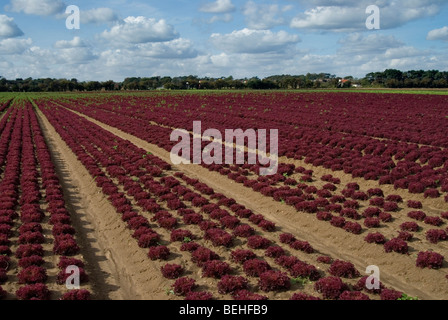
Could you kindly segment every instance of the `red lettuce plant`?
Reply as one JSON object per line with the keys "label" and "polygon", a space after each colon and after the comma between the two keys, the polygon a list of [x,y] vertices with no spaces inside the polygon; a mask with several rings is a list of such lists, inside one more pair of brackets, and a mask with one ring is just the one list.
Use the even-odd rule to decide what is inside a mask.
{"label": "red lettuce plant", "polygon": [[[71,273],[67,273],[65,269],[63,269],[58,273],[56,282],[61,285],[66,283],[67,279],[71,276]],[[88,276],[85,271],[84,268],[80,267],[79,268],[79,275],[80,283],[83,283],[88,282],[89,279]]]}
{"label": "red lettuce plant", "polygon": [[384,244],[384,248],[387,253],[394,251],[395,252],[403,254],[407,254],[408,252],[408,245],[406,241],[396,238],[390,240]]}
{"label": "red lettuce plant", "polygon": [[387,223],[392,221],[393,219],[392,215],[389,213],[385,212],[381,212],[379,216],[379,219],[383,222]]}
{"label": "red lettuce plant", "polygon": [[36,266],[30,266],[20,271],[17,276],[19,280],[19,283],[24,284],[30,284],[43,283],[47,280],[47,276],[45,268]]}
{"label": "red lettuce plant", "polygon": [[72,235],[68,234],[64,234],[56,237],[55,240],[53,250],[54,253],[60,255],[68,255],[66,256],[74,255],[79,253],[80,249]]}
{"label": "red lettuce plant", "polygon": [[431,217],[427,216],[424,220],[424,224],[425,223],[429,225],[436,226],[440,226],[444,223],[442,219],[439,217]]}
{"label": "red lettuce plant", "polygon": [[419,252],[416,263],[416,266],[420,268],[439,269],[441,268],[443,264],[444,258],[442,255],[435,252],[429,251],[425,251],[427,252]]}
{"label": "red lettuce plant", "polygon": [[288,233],[285,233],[281,234],[279,238],[280,238],[280,242],[285,244],[289,244],[297,240],[292,234]]}
{"label": "red lettuce plant", "polygon": [[320,298],[300,292],[301,293],[294,293],[292,297],[288,300],[303,301],[313,301],[321,300]]}
{"label": "red lettuce plant", "polygon": [[233,234],[234,236],[239,237],[247,238],[255,234],[255,231],[251,226],[247,225],[239,225],[234,229]]}
{"label": "red lettuce plant", "polygon": [[418,224],[414,222],[405,222],[400,225],[400,229],[403,231],[418,232],[420,228]]}
{"label": "red lettuce plant", "polygon": [[275,259],[275,262],[279,265],[287,269],[291,269],[294,265],[300,262],[301,261],[297,258],[293,256],[288,256],[284,255]]}
{"label": "red lettuce plant", "polygon": [[40,256],[34,255],[35,256],[25,257],[21,259],[20,258],[18,265],[22,268],[26,268],[32,266],[41,266],[46,262]]}
{"label": "red lettuce plant", "polygon": [[204,238],[206,240],[207,240],[211,241],[214,246],[221,246],[226,247],[228,248],[233,246],[233,239],[232,235],[221,229],[213,228],[215,229],[210,229],[206,231]]}
{"label": "red lettuce plant", "polygon": [[263,273],[269,270],[271,270],[271,267],[266,261],[257,259],[250,259],[252,260],[248,260],[243,263],[243,269],[245,273],[249,276],[254,277],[258,277]]}
{"label": "red lettuce plant", "polygon": [[314,248],[311,246],[309,242],[297,240],[289,244],[290,247],[296,250],[299,250],[308,254],[311,254],[315,252]]}
{"label": "red lettuce plant", "polygon": [[166,264],[165,266],[161,267],[161,271],[163,276],[168,279],[176,279],[180,277],[184,271],[184,269],[182,266],[174,264]]}
{"label": "red lettuce plant", "polygon": [[321,278],[321,275],[315,266],[306,263],[301,261],[300,261],[296,263],[288,270],[293,278],[297,278],[299,277],[303,278],[307,278],[312,281],[316,281]]}
{"label": "red lettuce plant", "polygon": [[368,218],[378,216],[381,212],[381,210],[379,208],[375,207],[368,207],[363,213],[363,217]]}
{"label": "red lettuce plant", "polygon": [[424,193],[424,197],[427,198],[436,198],[440,197],[441,194],[440,193],[438,189],[432,188],[431,189],[427,189]]}
{"label": "red lettuce plant", "polygon": [[10,265],[10,260],[9,256],[4,255],[0,255],[0,270],[8,270]]}
{"label": "red lettuce plant", "polygon": [[322,278],[316,282],[314,286],[315,290],[323,295],[324,299],[331,299],[333,300],[338,299],[343,292],[349,290],[348,285],[343,282],[339,277],[332,277],[328,277]]}
{"label": "red lettuce plant", "polygon": [[331,264],[333,261],[333,259],[331,257],[327,256],[319,256],[316,260],[321,263],[327,264]]}
{"label": "red lettuce plant", "polygon": [[400,231],[397,238],[402,239],[400,240],[408,241],[412,240],[413,236],[413,234],[409,232],[405,231]]}
{"label": "red lettuce plant", "polygon": [[172,286],[174,293],[179,296],[185,296],[193,291],[194,289],[198,287],[195,280],[191,278],[187,277],[181,277],[183,278],[178,278]]}
{"label": "red lettuce plant", "polygon": [[248,289],[248,280],[242,276],[238,276],[224,275],[218,283],[218,292],[222,294],[232,294],[238,291]]}
{"label": "red lettuce plant", "polygon": [[380,296],[381,300],[396,300],[400,299],[403,295],[403,293],[402,292],[391,289],[388,289],[386,288],[382,290]]}
{"label": "red lettuce plant", "polygon": [[248,238],[248,242],[247,243],[250,248],[255,249],[266,249],[271,245],[271,241],[261,236],[257,235],[253,235]]}
{"label": "red lettuce plant", "polygon": [[318,220],[325,221],[330,221],[333,217],[333,215],[329,212],[318,212],[316,216]]}
{"label": "red lettuce plant", "polygon": [[368,228],[376,228],[380,227],[380,220],[377,218],[373,217],[369,217],[364,219],[364,225]]}
{"label": "red lettuce plant", "polygon": [[195,238],[192,233],[189,230],[177,229],[171,232],[170,238],[171,242],[183,242],[184,240],[184,239],[188,238],[192,240]]}
{"label": "red lettuce plant", "polygon": [[335,216],[331,218],[330,223],[331,225],[335,227],[342,228],[345,226],[346,221],[344,217],[339,217]]}
{"label": "red lettuce plant", "polygon": [[404,202],[403,201],[402,197],[399,195],[389,195],[386,197],[386,201],[400,203]]}
{"label": "red lettuce plant", "polygon": [[160,237],[158,234],[151,230],[147,229],[145,233],[141,234],[139,238],[138,239],[138,243],[139,247],[144,248],[148,248],[152,246],[157,244],[160,239]]}
{"label": "red lettuce plant", "polygon": [[43,257],[44,253],[43,247],[39,244],[23,244],[25,245],[20,245],[18,249],[16,251],[16,257],[20,259],[25,257],[29,257],[35,255]]}
{"label": "red lettuce plant", "polygon": [[426,219],[426,214],[422,211],[412,211],[407,214],[408,217],[419,221],[424,221],[425,217]]}
{"label": "red lettuce plant", "polygon": [[59,260],[58,267],[60,269],[66,269],[67,267],[73,265],[82,268],[85,266],[83,262],[80,260],[75,258],[71,258],[63,256],[61,256]]}
{"label": "red lettuce plant", "polygon": [[197,250],[200,246],[198,243],[194,242],[186,242],[181,245],[181,251],[186,251],[191,253]]}
{"label": "red lettuce plant", "polygon": [[170,250],[165,246],[153,246],[155,247],[150,247],[149,251],[148,256],[151,260],[168,260],[168,259],[170,255]]}
{"label": "red lettuce plant", "polygon": [[51,294],[47,286],[41,283],[36,283],[38,284],[25,285],[27,286],[22,287],[16,291],[16,295],[19,300],[49,300],[51,295]]}
{"label": "red lettuce plant", "polygon": [[346,208],[342,209],[340,213],[339,213],[341,217],[349,218],[355,220],[359,220],[361,219],[361,215],[354,209],[349,208]]}
{"label": "red lettuce plant", "polygon": [[71,291],[65,293],[60,299],[60,300],[77,301],[87,301],[91,300],[91,292],[85,289],[79,289],[77,290],[69,290]]}
{"label": "red lettuce plant", "polygon": [[370,290],[367,286],[367,282],[370,281],[372,281],[369,283],[373,286],[376,279],[369,279],[369,276],[363,276],[353,287],[354,290],[359,291],[365,291],[372,294],[380,294],[381,292],[385,287],[380,281],[379,284],[378,289],[376,289],[373,287]]}
{"label": "red lettuce plant", "polygon": [[398,210],[399,208],[398,204],[395,202],[385,202],[383,206],[383,209],[386,211],[394,212]]}
{"label": "red lettuce plant", "polygon": [[263,291],[268,292],[273,291],[288,290],[291,285],[290,279],[287,274],[279,271],[270,270],[260,274],[260,278],[258,284],[259,288]]}
{"label": "red lettuce plant", "polygon": [[365,294],[359,291],[345,291],[339,296],[339,300],[352,300],[363,301],[370,300],[370,298]]}
{"label": "red lettuce plant", "polygon": [[246,261],[251,260],[256,258],[256,254],[249,250],[236,249],[238,250],[236,250],[231,252],[231,254],[232,260],[240,264],[245,262]]}
{"label": "red lettuce plant", "polygon": [[431,229],[426,232],[426,239],[430,242],[435,244],[439,242],[439,241],[443,241],[448,240],[448,235],[446,231],[439,229]]}
{"label": "red lettuce plant", "polygon": [[409,200],[407,203],[408,208],[419,209],[421,209],[423,206],[421,202],[419,201]]}
{"label": "red lettuce plant", "polygon": [[351,233],[356,234],[361,234],[362,230],[362,228],[360,224],[355,222],[351,222],[349,220],[344,226],[344,230]]}
{"label": "red lettuce plant", "polygon": [[359,272],[352,263],[343,261],[341,260],[335,260],[331,265],[329,269],[329,273],[334,276],[347,278],[351,279],[352,278],[356,278],[360,276]]}
{"label": "red lettuce plant", "polygon": [[[45,242],[45,239],[41,232],[33,232],[29,231],[20,235],[18,240],[19,244],[41,244]],[[0,236],[0,243],[1,241],[1,234]]]}
{"label": "red lettuce plant", "polygon": [[285,255],[285,250],[279,246],[270,246],[265,252],[265,254],[267,257],[276,258],[281,257],[279,256]]}
{"label": "red lettuce plant", "polygon": [[207,262],[213,260],[217,260],[220,258],[219,257],[216,253],[209,249],[204,247],[199,247],[199,248],[195,250],[192,254],[191,258],[194,263],[200,267],[204,265]]}
{"label": "red lettuce plant", "polygon": [[270,232],[274,232],[276,229],[276,224],[272,222],[264,219],[258,223],[258,227],[259,227],[265,231]]}
{"label": "red lettuce plant", "polygon": [[376,232],[378,233],[370,233],[366,236],[364,240],[368,243],[383,244],[386,242],[385,236],[380,233]]}
{"label": "red lettuce plant", "polygon": [[225,275],[229,274],[231,271],[230,265],[228,263],[216,260],[211,260],[206,262],[205,262],[203,266],[202,267],[202,273],[203,277],[208,277],[218,279],[220,279]]}

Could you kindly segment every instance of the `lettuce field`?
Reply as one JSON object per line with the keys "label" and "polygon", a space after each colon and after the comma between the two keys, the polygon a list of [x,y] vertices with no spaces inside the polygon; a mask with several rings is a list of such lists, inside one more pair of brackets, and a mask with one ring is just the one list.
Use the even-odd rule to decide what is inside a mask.
{"label": "lettuce field", "polygon": [[[349,300],[448,299],[448,95],[350,92],[289,92],[285,91],[161,92],[30,94],[0,94],[0,300],[86,300],[90,299],[191,300]],[[223,164],[173,164],[169,154],[177,142],[169,138],[174,129],[184,129],[192,135],[194,121],[201,121],[203,129],[278,130],[278,169],[275,175],[260,175],[263,163]],[[246,144],[246,157],[251,152]]]}

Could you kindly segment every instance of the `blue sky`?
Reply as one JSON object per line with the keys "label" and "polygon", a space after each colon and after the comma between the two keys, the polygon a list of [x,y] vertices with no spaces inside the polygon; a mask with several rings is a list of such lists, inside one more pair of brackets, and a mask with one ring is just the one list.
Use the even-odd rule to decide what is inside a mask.
{"label": "blue sky", "polygon": [[[76,78],[80,80],[110,80],[121,81],[127,77],[196,75],[213,77],[232,76],[239,78],[256,76],[261,77],[278,74],[299,74],[327,72],[340,76],[362,77],[369,72],[394,68],[402,70],[421,69],[448,70],[448,0],[267,0],[201,0],[197,1],[175,0],[156,1],[130,0],[93,1],[79,0],[2,0],[0,6],[0,75],[9,79],[19,78]],[[80,9],[80,30],[66,29],[66,7],[74,5]],[[366,7],[376,4],[380,15],[380,30],[369,30],[366,26]]]}

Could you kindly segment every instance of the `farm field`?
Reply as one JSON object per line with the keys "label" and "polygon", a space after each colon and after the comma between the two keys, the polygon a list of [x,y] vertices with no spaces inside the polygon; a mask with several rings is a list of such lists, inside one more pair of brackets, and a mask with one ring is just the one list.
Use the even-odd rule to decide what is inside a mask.
{"label": "farm field", "polygon": [[[352,92],[231,91],[227,92],[142,92],[79,94],[0,94],[0,299],[13,300],[43,299],[248,300],[309,300],[318,299],[347,300],[448,299],[448,95]],[[181,128],[193,134],[193,122],[201,120],[202,129],[278,129],[278,173],[266,176],[259,174],[264,164],[173,164],[169,155],[176,142],[170,140],[171,131]],[[69,265],[79,269],[80,289],[69,289],[66,285]],[[372,266],[379,271],[380,286],[372,289],[369,284]]]}

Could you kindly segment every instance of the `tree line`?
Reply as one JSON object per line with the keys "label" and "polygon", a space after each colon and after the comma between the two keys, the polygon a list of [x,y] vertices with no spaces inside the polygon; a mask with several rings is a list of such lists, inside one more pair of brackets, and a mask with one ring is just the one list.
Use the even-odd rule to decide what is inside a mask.
{"label": "tree line", "polygon": [[218,78],[191,76],[173,77],[130,77],[121,82],[110,81],[79,81],[75,79],[54,79],[50,78],[36,79],[31,78],[10,80],[0,77],[0,92],[54,92],[77,91],[103,91],[126,90],[156,90],[160,89],[175,90],[199,90],[240,89],[310,89],[327,88],[350,87],[354,86],[365,87],[402,88],[448,88],[448,72],[435,70],[413,70],[404,72],[396,69],[388,69],[383,72],[376,72],[368,73],[364,78],[358,79],[351,76],[341,77],[328,73],[308,73],[304,75],[275,75],[261,79],[257,77],[239,79],[235,79],[231,76]]}

